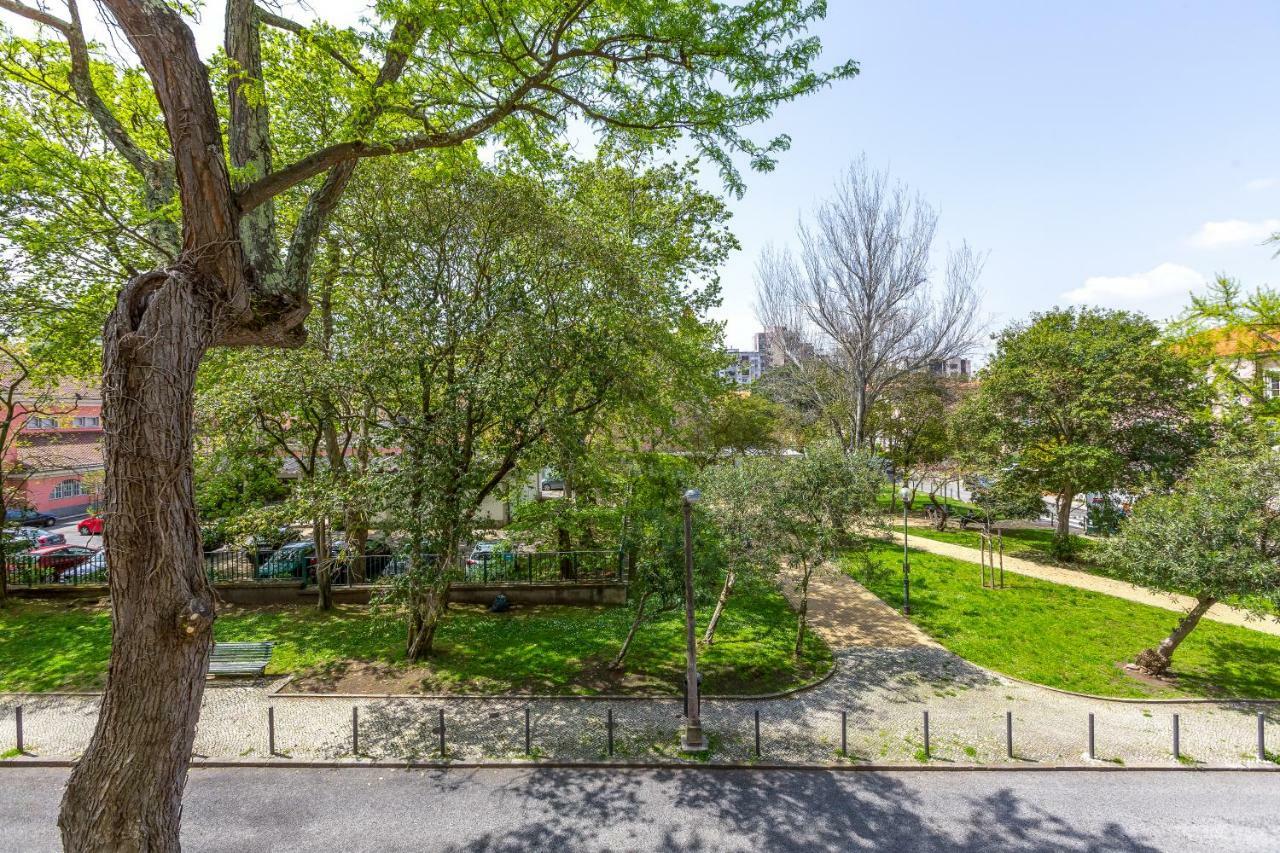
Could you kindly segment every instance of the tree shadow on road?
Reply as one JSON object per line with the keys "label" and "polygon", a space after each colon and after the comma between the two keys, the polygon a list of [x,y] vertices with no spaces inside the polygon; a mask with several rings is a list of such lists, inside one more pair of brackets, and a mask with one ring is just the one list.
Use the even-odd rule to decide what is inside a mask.
{"label": "tree shadow on road", "polygon": [[[511,796],[522,803],[509,832],[489,834],[449,850],[491,853],[537,850],[661,849],[675,851],[723,850],[764,851],[869,849],[915,851],[1057,850],[1140,853],[1153,853],[1157,849],[1110,822],[1096,832],[1076,826],[1068,819],[1026,802],[1004,787],[971,796],[960,813],[933,812],[917,791],[893,776],[875,773],[846,774],[805,771],[734,772],[677,770],[640,773],[548,769],[520,777],[509,785]],[[665,795],[649,784],[650,779],[666,787]]]}

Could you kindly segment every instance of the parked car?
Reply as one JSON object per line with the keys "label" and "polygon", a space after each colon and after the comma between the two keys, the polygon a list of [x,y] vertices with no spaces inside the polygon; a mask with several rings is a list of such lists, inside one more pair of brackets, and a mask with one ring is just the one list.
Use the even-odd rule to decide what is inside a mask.
{"label": "parked car", "polygon": [[313,541],[306,540],[286,544],[272,552],[255,570],[255,578],[262,579],[281,578],[303,578],[308,562],[313,558],[315,546]]}
{"label": "parked car", "polygon": [[564,491],[565,485],[564,480],[559,477],[550,477],[542,481],[542,491]]}
{"label": "parked car", "polygon": [[[315,543],[311,540],[302,540],[287,544],[277,550],[255,570],[255,579],[301,579],[314,583],[316,575]],[[332,579],[335,583],[346,583],[346,563],[338,562],[333,566]],[[333,542],[330,548],[330,555],[335,557],[340,555],[344,548],[343,542]]]}
{"label": "parked car", "polygon": [[6,510],[5,517],[5,523],[41,527],[50,527],[56,525],[58,520],[52,515],[29,509],[19,509],[15,508]]}
{"label": "parked car", "polygon": [[104,524],[102,517],[96,515],[92,515],[78,523],[77,530],[81,536],[102,536]]}
{"label": "parked car", "polygon": [[78,584],[106,583],[107,579],[107,562],[105,549],[99,549],[84,562],[67,569],[58,574],[57,579],[59,583]]}
{"label": "parked car", "polygon": [[16,528],[12,533],[16,538],[24,540],[30,544],[25,547],[30,548],[59,545],[67,543],[63,533],[43,531],[34,527],[25,526]]}
{"label": "parked car", "polygon": [[37,568],[52,571],[55,578],[61,573],[85,563],[96,553],[95,549],[76,545],[55,545],[35,548],[13,561],[22,568]]}

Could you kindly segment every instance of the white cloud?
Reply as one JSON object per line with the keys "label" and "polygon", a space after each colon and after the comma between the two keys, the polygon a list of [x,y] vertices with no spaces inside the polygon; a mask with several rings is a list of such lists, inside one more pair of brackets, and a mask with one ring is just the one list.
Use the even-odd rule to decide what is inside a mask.
{"label": "white cloud", "polygon": [[1146,272],[1120,276],[1090,276],[1082,286],[1061,295],[1069,304],[1086,304],[1107,307],[1142,310],[1157,316],[1171,315],[1182,305],[1189,293],[1202,287],[1206,281],[1205,276],[1186,266],[1165,262]]}
{"label": "white cloud", "polygon": [[1248,181],[1245,185],[1246,190],[1252,192],[1256,192],[1278,187],[1280,187],[1280,178],[1274,177],[1265,177]]}
{"label": "white cloud", "polygon": [[1201,248],[1214,248],[1245,244],[1259,244],[1280,230],[1280,219],[1269,219],[1253,222],[1237,219],[1205,222],[1190,239],[1192,245]]}

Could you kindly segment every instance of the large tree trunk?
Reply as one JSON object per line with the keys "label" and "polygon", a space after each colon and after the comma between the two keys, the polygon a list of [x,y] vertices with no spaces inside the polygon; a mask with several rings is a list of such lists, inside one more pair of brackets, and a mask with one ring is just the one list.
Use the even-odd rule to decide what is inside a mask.
{"label": "large tree trunk", "polygon": [[805,562],[800,583],[798,588],[799,598],[797,609],[797,628],[794,654],[797,659],[801,657],[807,625],[808,588],[814,566]]}
{"label": "large tree trunk", "polygon": [[703,643],[708,646],[713,643],[716,629],[729,597],[732,593],[736,579],[736,572],[732,569],[728,569],[724,583],[715,608],[711,616],[703,638]]}
{"label": "large tree trunk", "polygon": [[1073,491],[1062,491],[1057,498],[1057,515],[1055,533],[1056,547],[1060,555],[1064,556],[1070,553],[1071,548],[1070,519],[1070,514],[1075,495]]}
{"label": "large tree trunk", "polygon": [[313,522],[313,539],[315,546],[316,574],[318,608],[323,611],[333,610],[332,580],[333,562],[331,555],[330,539],[327,518],[321,517]]}
{"label": "large tree trunk", "polygon": [[1171,665],[1174,653],[1183,640],[1189,635],[1203,616],[1216,602],[1216,598],[1201,596],[1194,607],[1180,620],[1172,632],[1156,647],[1146,649],[1138,655],[1135,662],[1140,667],[1151,674],[1159,676],[1166,674]]}
{"label": "large tree trunk", "polygon": [[406,656],[411,661],[423,661],[432,653],[434,637],[443,614],[448,592],[448,581],[443,579],[435,579],[415,597],[412,608],[411,619]]}
{"label": "large tree trunk", "polygon": [[59,818],[63,847],[69,851],[177,851],[182,794],[205,682],[214,616],[213,594],[204,572],[199,528],[193,507],[192,433],[194,385],[199,362],[216,333],[210,282],[184,270],[141,275],[123,288],[104,330],[103,399],[106,530],[112,612],[112,652],[102,706],[90,744],[68,781]]}
{"label": "large tree trunk", "polygon": [[557,548],[561,555],[559,559],[559,571],[561,579],[568,580],[576,579],[576,573],[572,555],[572,541],[570,531],[560,526],[557,530]]}

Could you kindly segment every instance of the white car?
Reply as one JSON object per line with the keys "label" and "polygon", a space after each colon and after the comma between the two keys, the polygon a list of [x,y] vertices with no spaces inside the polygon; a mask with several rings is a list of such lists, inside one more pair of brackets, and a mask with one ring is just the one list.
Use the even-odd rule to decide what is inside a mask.
{"label": "white car", "polygon": [[107,562],[105,549],[99,549],[85,562],[62,571],[58,576],[58,582],[70,584],[86,584],[105,583],[107,579]]}

